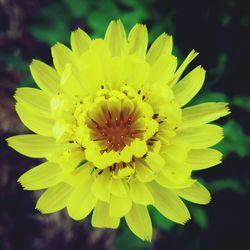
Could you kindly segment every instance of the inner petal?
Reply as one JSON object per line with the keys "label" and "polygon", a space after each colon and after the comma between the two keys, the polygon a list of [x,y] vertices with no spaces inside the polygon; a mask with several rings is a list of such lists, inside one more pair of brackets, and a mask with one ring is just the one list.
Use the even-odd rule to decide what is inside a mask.
{"label": "inner petal", "polygon": [[[99,108],[90,110],[88,116],[87,125],[90,130],[91,139],[99,143],[103,150],[108,151],[121,151],[125,146],[130,144],[135,138],[143,139],[143,134],[145,130],[141,122],[138,122],[141,117],[142,119],[142,113],[140,109],[136,106],[136,103],[134,103],[126,97],[122,98],[112,97],[103,102],[102,102]],[[91,114],[91,112],[95,112],[95,115]]]}

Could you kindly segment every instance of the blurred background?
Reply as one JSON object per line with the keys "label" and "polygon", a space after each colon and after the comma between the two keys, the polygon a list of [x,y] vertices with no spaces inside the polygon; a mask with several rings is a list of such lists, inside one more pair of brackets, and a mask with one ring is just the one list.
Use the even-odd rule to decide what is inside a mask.
{"label": "blurred background", "polygon": [[[250,178],[249,174],[250,144],[250,128],[249,124],[250,106],[249,80],[250,8],[249,0],[193,1],[168,0],[164,1],[150,0],[124,0],[102,1],[80,0],[0,0],[0,165],[0,250],[59,250],[112,249],[125,250],[154,249],[185,250],[248,249],[249,241],[250,205],[249,198]],[[35,87],[29,71],[29,65],[33,57],[51,64],[50,47],[58,41],[69,45],[70,32],[80,26],[94,37],[103,36],[110,19],[121,19],[127,31],[137,22],[146,23],[149,30],[150,43],[164,31],[174,36],[174,54],[178,56],[180,63],[193,48],[201,53],[191,66],[202,64],[207,71],[207,75],[205,87],[191,104],[209,101],[228,101],[233,113],[219,122],[225,128],[225,139],[216,147],[224,153],[224,163],[208,170],[200,171],[196,176],[212,191],[212,202],[206,206],[188,204],[193,219],[184,226],[177,225],[167,220],[152,208],[150,209],[154,227],[154,237],[151,243],[141,241],[128,230],[123,220],[119,230],[92,229],[89,218],[82,222],[72,221],[64,211],[50,215],[42,215],[34,209],[36,200],[40,193],[24,191],[16,181],[21,174],[39,163],[37,159],[30,159],[21,155],[6,146],[5,138],[20,133],[27,132],[15,113],[13,95],[16,88],[23,86]]]}

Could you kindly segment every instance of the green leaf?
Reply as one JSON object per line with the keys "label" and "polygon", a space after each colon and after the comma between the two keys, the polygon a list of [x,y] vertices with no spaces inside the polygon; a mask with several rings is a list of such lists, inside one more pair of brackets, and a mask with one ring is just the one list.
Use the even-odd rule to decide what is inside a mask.
{"label": "green leaf", "polygon": [[222,179],[224,180],[219,180],[213,181],[208,183],[208,187],[211,192],[218,192],[226,190],[231,190],[238,193],[245,194],[247,193],[247,191],[239,180],[231,179]]}
{"label": "green leaf", "polygon": [[62,0],[69,9],[73,17],[81,18],[82,17],[87,14],[88,11],[90,6],[91,1],[76,0]]}
{"label": "green leaf", "polygon": [[225,26],[229,24],[232,18],[230,15],[226,14],[225,14],[221,16],[221,22],[223,26]]}
{"label": "green leaf", "polygon": [[59,2],[55,2],[47,6],[40,11],[40,12],[32,22],[32,24],[29,28],[29,32],[33,35],[32,36],[41,41],[48,43],[49,45],[53,45],[57,42],[69,43],[69,35],[70,31],[69,29],[70,25],[71,15],[67,7],[63,4]]}
{"label": "green leaf", "polygon": [[18,84],[18,87],[27,87],[38,88],[38,87],[32,77],[30,73],[28,73],[26,78]]}
{"label": "green leaf", "polygon": [[223,127],[224,127],[224,138],[220,143],[213,147],[220,151],[226,156],[232,152],[234,152],[240,156],[240,157],[244,157],[248,155],[250,155],[250,136],[245,134],[240,124],[233,120],[229,120]]}
{"label": "green leaf", "polygon": [[141,8],[134,11],[126,12],[121,13],[120,18],[122,21],[125,27],[127,32],[137,23],[142,23],[149,18],[149,14],[146,9]]}
{"label": "green leaf", "polygon": [[151,211],[153,223],[156,228],[160,230],[169,231],[173,228],[175,224],[171,221],[169,220],[160,213],[155,209],[153,209],[152,213]]}
{"label": "green leaf", "polygon": [[163,20],[164,24],[164,28],[167,32],[169,34],[174,34],[174,28],[173,17],[173,13],[169,13],[168,16],[167,14]]}
{"label": "green leaf", "polygon": [[121,225],[121,233],[122,234],[118,235],[116,242],[116,249],[119,250],[134,250],[147,249],[151,246],[151,242],[144,241],[135,236],[130,230],[124,221],[125,220],[122,220]]}
{"label": "green leaf", "polygon": [[227,54],[222,52],[222,53],[219,54],[217,63],[216,67],[213,68],[209,70],[210,74],[213,74],[218,75],[223,73],[225,69],[226,65],[228,61],[228,57]]}
{"label": "green leaf", "polygon": [[191,214],[196,223],[198,224],[200,228],[204,229],[207,228],[208,224],[208,217],[206,212],[204,208],[203,208],[195,205],[191,205],[193,206],[190,206],[191,212]]}
{"label": "green leaf", "polygon": [[62,22],[56,22],[56,23],[49,27],[50,26],[45,27],[41,27],[36,25],[33,26],[29,29],[31,33],[36,39],[49,44],[49,45],[53,45],[57,42],[68,43],[69,39],[68,37],[70,33],[70,31],[68,27],[68,24]]}
{"label": "green leaf", "polygon": [[120,0],[120,2],[126,6],[131,7],[136,7],[140,6],[141,2],[140,4],[140,1],[136,0]]}
{"label": "green leaf", "polygon": [[250,111],[250,97],[246,96],[235,96],[232,100],[232,105],[242,108],[248,111]]}
{"label": "green leaf", "polygon": [[121,14],[119,10],[115,4],[111,2],[104,2],[106,3],[100,2],[96,10],[92,11],[87,18],[87,20],[88,24],[93,31],[93,37],[99,37],[104,35],[104,32],[108,25],[111,20],[115,20],[120,19],[120,16]]}
{"label": "green leaf", "polygon": [[162,26],[163,25],[156,24],[152,26],[149,33],[149,43],[152,44],[156,38],[164,32],[164,30]]}
{"label": "green leaf", "polygon": [[133,8],[138,9],[143,7],[143,5],[147,5],[154,2],[154,0],[119,0],[120,2],[126,6]]}
{"label": "green leaf", "polygon": [[84,159],[85,160],[83,160],[78,164],[76,168],[77,168],[87,163],[88,161]]}

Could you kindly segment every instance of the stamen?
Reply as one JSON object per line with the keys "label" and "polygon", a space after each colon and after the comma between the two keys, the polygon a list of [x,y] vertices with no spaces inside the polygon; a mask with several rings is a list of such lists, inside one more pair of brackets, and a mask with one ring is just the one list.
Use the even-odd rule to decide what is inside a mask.
{"label": "stamen", "polygon": [[153,119],[157,119],[159,115],[160,114],[154,114],[153,117]]}
{"label": "stamen", "polygon": [[103,172],[103,171],[102,169],[99,173],[98,171],[98,175],[102,174]]}
{"label": "stamen", "polygon": [[90,118],[88,124],[87,124],[91,131],[92,140],[98,142],[102,143],[102,148],[106,146],[106,151],[110,151],[112,150],[117,151],[121,151],[125,146],[130,144],[135,138],[143,139],[143,134],[146,130],[141,129],[135,122],[140,118],[141,112],[138,111],[136,107],[134,107],[131,113],[126,106],[120,113],[114,115],[112,111],[107,108],[107,106],[103,106],[99,112],[102,112],[102,114],[95,114],[99,117],[103,117],[103,121],[98,123],[94,119]]}

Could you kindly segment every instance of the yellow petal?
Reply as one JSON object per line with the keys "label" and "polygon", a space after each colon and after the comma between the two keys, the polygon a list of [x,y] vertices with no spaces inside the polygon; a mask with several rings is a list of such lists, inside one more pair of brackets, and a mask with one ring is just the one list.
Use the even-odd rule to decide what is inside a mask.
{"label": "yellow petal", "polygon": [[53,186],[59,182],[61,178],[60,176],[61,170],[60,166],[56,163],[49,162],[45,162],[33,168],[22,175],[18,180],[25,190],[37,190],[47,188]]}
{"label": "yellow petal", "polygon": [[146,153],[148,148],[147,149],[147,145],[145,141],[137,139],[136,139],[131,143],[131,147],[132,153],[135,157],[140,158]]}
{"label": "yellow petal", "polygon": [[79,55],[80,55],[87,50],[88,50],[91,42],[91,39],[86,32],[79,28],[78,29],[74,31],[71,33],[71,37],[70,39],[71,45],[73,52]]}
{"label": "yellow petal", "polygon": [[[125,64],[127,60],[124,60],[124,57],[112,57],[107,63],[105,70],[105,75],[106,83],[109,87],[111,89],[119,89],[122,82],[126,82],[127,80],[127,69],[126,64]],[[116,70],[113,69],[115,68]]]}
{"label": "yellow petal", "polygon": [[133,155],[138,158],[141,158],[145,153],[146,155],[146,153],[148,149],[148,147],[145,141],[137,139],[136,139],[130,144],[131,150],[131,155]]}
{"label": "yellow petal", "polygon": [[[162,175],[161,174],[168,178],[169,180],[177,184],[177,185],[181,185],[189,179],[191,174],[192,169],[190,165],[185,162],[181,161],[180,162],[178,158],[173,158],[167,155],[164,155],[165,163],[165,164],[158,176]],[[158,182],[160,181],[158,180],[157,180]]]}
{"label": "yellow petal", "polygon": [[152,182],[148,184],[149,189],[151,192],[154,198],[154,205],[159,212],[169,219],[173,221],[178,223],[183,224],[188,220],[190,219],[190,215],[188,210],[185,205],[179,197],[172,191],[161,186],[155,182]]}
{"label": "yellow petal", "polygon": [[30,66],[31,73],[33,78],[39,87],[40,88],[48,93],[53,95],[59,92],[59,83],[60,79],[58,74],[53,68],[46,64],[38,60],[33,60]]}
{"label": "yellow petal", "polygon": [[51,48],[51,49],[53,60],[54,65],[57,71],[60,75],[62,74],[64,70],[66,65],[69,64],[75,65],[75,61],[73,52],[70,49],[64,45],[59,43],[58,43]]}
{"label": "yellow petal", "polygon": [[182,109],[182,122],[183,122],[180,127],[183,128],[196,126],[211,122],[220,118],[221,117],[225,116],[230,113],[227,103],[217,102],[219,103],[213,102],[209,103],[205,103],[189,107]]}
{"label": "yellow petal", "polygon": [[122,217],[129,212],[130,208],[131,210],[132,203],[131,199],[126,197],[118,197],[114,195],[111,195],[110,202],[110,210],[109,212],[111,217],[115,217],[119,218]]}
{"label": "yellow petal", "polygon": [[177,137],[182,140],[184,140],[188,143],[189,143],[191,148],[194,149],[198,149],[210,147],[218,143],[223,137],[223,129],[219,126],[211,124],[206,124],[197,127],[182,129],[184,130],[178,130],[177,133]]}
{"label": "yellow petal", "polygon": [[50,213],[56,212],[66,207],[69,198],[72,191],[72,187],[65,183],[61,182],[56,185],[47,189],[40,197],[37,202],[36,207],[38,210],[45,214]]}
{"label": "yellow petal", "polygon": [[16,90],[15,97],[18,103],[21,103],[27,107],[29,107],[45,117],[51,117],[50,104],[50,99],[49,95],[47,95],[45,91],[42,91],[38,89],[33,88],[29,88],[25,87],[26,88],[19,88]]}
{"label": "yellow petal", "polygon": [[114,218],[109,215],[109,204],[105,202],[99,201],[97,202],[92,215],[92,220],[91,222],[93,227],[102,228],[112,228],[114,229],[118,227],[120,222],[120,219],[118,218]]}
{"label": "yellow petal", "polygon": [[[132,167],[130,166],[132,165],[127,164],[125,167],[121,168],[118,169],[118,171],[117,176],[121,178],[125,177],[132,176],[135,171],[136,170]],[[117,195],[120,196],[122,195]]]}
{"label": "yellow petal", "polygon": [[199,91],[201,88],[205,79],[205,70],[200,66],[198,66],[177,83],[173,88],[173,91],[175,95],[175,99],[176,101],[181,107],[188,103]]}
{"label": "yellow petal", "polygon": [[187,156],[187,160],[186,158],[187,163],[191,165],[193,170],[199,170],[204,169],[220,164],[222,159],[222,153],[214,149],[207,148],[205,149],[194,149],[190,150]]}
{"label": "yellow petal", "polygon": [[149,76],[147,80],[148,83],[151,84],[157,84],[161,85],[162,84],[166,84],[173,78],[177,65],[177,61],[176,57],[170,54],[166,54],[166,55],[161,56],[154,64],[151,68]]}
{"label": "yellow petal", "polygon": [[148,152],[145,158],[145,162],[147,166],[152,169],[155,173],[158,173],[163,167],[165,163],[165,161],[163,157],[158,153],[150,152]]}
{"label": "yellow petal", "polygon": [[153,198],[146,185],[137,180],[134,180],[130,182],[130,193],[132,200],[136,203],[142,204],[145,205],[152,204],[153,202]]}
{"label": "yellow petal", "polygon": [[126,44],[126,35],[122,22],[119,20],[115,21],[111,21],[107,29],[105,36],[105,40],[107,43],[111,52],[111,55],[114,56],[119,56],[123,54]]}
{"label": "yellow petal", "polygon": [[[111,181],[110,188],[110,192],[116,196],[120,197],[124,197],[128,196],[128,189],[126,181],[123,181],[125,180],[119,178],[119,179],[112,178]],[[127,174],[126,176],[128,176]]]}
{"label": "yellow petal", "polygon": [[136,177],[137,177],[139,181],[144,182],[148,182],[155,178],[155,176],[158,174],[152,170],[145,162],[146,161],[141,161],[137,160],[135,165],[136,167],[135,166],[136,173]]}
{"label": "yellow petal", "polygon": [[105,169],[103,172],[97,175],[92,185],[92,187],[91,189],[93,193],[96,197],[102,201],[104,201],[109,202],[110,198],[110,182],[111,176],[109,170],[105,171]]}
{"label": "yellow petal", "polygon": [[136,54],[138,57],[145,58],[148,44],[148,34],[146,26],[141,24],[136,24],[131,30],[128,37],[128,45],[127,50],[128,54]]}
{"label": "yellow petal", "polygon": [[89,50],[82,54],[81,59],[83,63],[85,62],[86,64],[81,65],[81,69],[80,70],[82,85],[87,93],[91,94],[95,94],[100,88],[101,90],[101,86],[104,82],[104,73],[102,64],[98,55],[95,50]]}
{"label": "yellow petal", "polygon": [[115,117],[113,118],[118,120],[120,115],[121,109],[121,103],[120,99],[114,96],[110,98],[107,101],[107,106],[109,111],[111,111],[113,116]]}
{"label": "yellow petal", "polygon": [[130,211],[125,217],[125,219],[129,227],[133,233],[143,240],[150,241],[151,241],[152,237],[152,225],[149,213],[148,212],[147,207],[145,206],[133,203],[133,205]]}
{"label": "yellow petal", "polygon": [[165,154],[169,156],[174,159],[176,159],[180,162],[186,161],[185,160],[190,149],[190,147],[187,142],[183,141],[184,140],[179,140],[175,138],[170,142],[171,144],[167,146]]}
{"label": "yellow petal", "polygon": [[154,180],[162,186],[166,188],[173,189],[177,189],[189,187],[193,185],[196,180],[194,180],[190,178],[183,179],[182,181],[177,181],[172,178],[172,179],[168,176],[163,173],[163,170],[161,173],[160,172]]}
{"label": "yellow petal", "polygon": [[189,53],[189,54],[185,59],[181,65],[176,72],[174,77],[172,81],[170,82],[169,86],[171,87],[175,86],[175,85],[178,81],[181,76],[186,68],[190,63],[198,54],[198,53],[193,50]]}
{"label": "yellow petal", "polygon": [[62,75],[61,82],[61,87],[65,94],[75,97],[73,96],[80,96],[84,94],[84,88],[81,83],[81,80],[77,77],[77,73],[74,69],[72,65],[73,64],[67,64],[65,67],[65,69]]}
{"label": "yellow petal", "polygon": [[151,64],[155,63],[161,56],[167,54],[171,54],[173,46],[173,41],[172,36],[169,36],[165,33],[163,33],[155,40],[149,49],[148,53],[147,54],[146,60]]}
{"label": "yellow petal", "polygon": [[148,63],[147,63],[143,60],[137,57],[130,55],[126,60],[126,64],[124,65],[125,69],[126,78],[126,82],[136,90],[136,91],[141,88],[142,85],[147,82],[147,80],[150,68]]}
{"label": "yellow petal", "polygon": [[177,194],[183,198],[194,203],[202,204],[206,204],[210,202],[211,198],[209,191],[202,185],[198,182],[196,182],[190,187],[182,189],[179,189],[175,190],[176,194]]}
{"label": "yellow petal", "polygon": [[41,115],[33,109],[22,103],[17,103],[16,106],[16,111],[18,114],[21,120],[24,124],[26,126],[31,130],[36,133],[40,135],[47,136],[53,136],[53,132],[54,120],[45,117]]}
{"label": "yellow petal", "polygon": [[[63,170],[62,175],[62,180],[66,183],[67,183],[71,185],[75,188],[76,191],[76,187],[80,186],[84,181],[85,184],[90,177],[90,176],[93,171],[93,164],[89,162],[86,162],[82,164],[81,163],[85,161],[84,157],[79,157],[83,154],[79,154],[80,150],[79,149],[75,150],[71,150],[64,153],[62,157],[58,158],[58,155],[51,158],[56,158]],[[71,154],[72,151],[79,151],[79,153],[73,152],[75,153]]]}
{"label": "yellow petal", "polygon": [[7,141],[10,147],[14,149],[18,152],[27,156],[35,158],[41,158],[45,157],[54,152],[64,151],[73,147],[75,146],[69,143],[65,144],[56,144],[56,143],[54,138],[38,135],[30,134],[26,134],[28,135],[19,135],[8,138]]}
{"label": "yellow petal", "polygon": [[76,220],[80,220],[83,219],[88,216],[89,213],[91,212],[95,205],[97,201],[96,197],[95,197],[91,191],[91,186],[93,182],[93,176],[89,176],[87,179],[82,181],[79,185],[75,187],[68,201],[67,208],[67,209],[69,216]]}
{"label": "yellow petal", "polygon": [[[103,40],[105,39],[94,39],[91,43],[90,50],[93,50],[97,55],[102,65],[105,67],[107,63],[111,58],[111,53],[109,49],[108,44]],[[87,61],[86,63],[88,63]]]}

